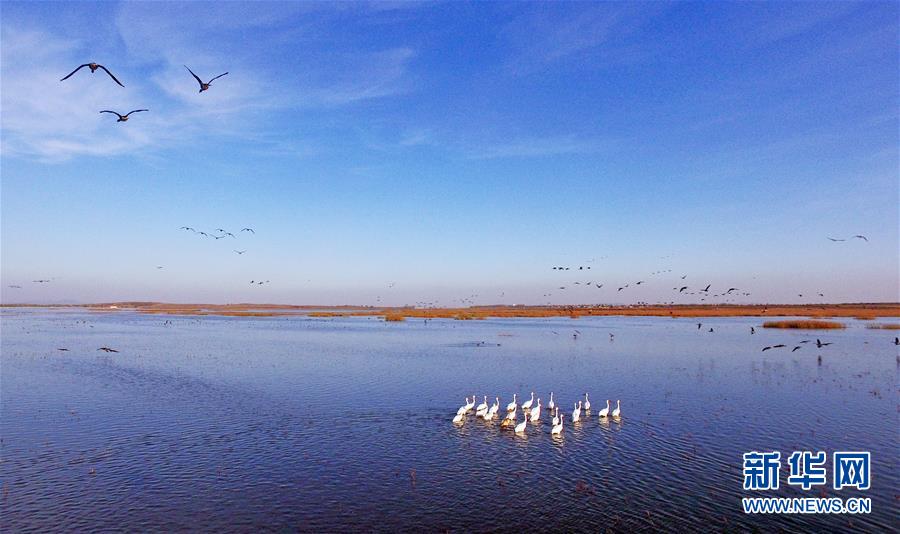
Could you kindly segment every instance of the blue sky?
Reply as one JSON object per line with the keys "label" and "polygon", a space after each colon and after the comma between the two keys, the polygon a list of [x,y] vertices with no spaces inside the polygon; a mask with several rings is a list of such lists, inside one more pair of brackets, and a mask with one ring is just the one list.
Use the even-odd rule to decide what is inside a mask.
{"label": "blue sky", "polygon": [[[735,302],[897,301],[900,281],[898,142],[898,5],[894,3],[198,3],[2,3],[2,168],[0,172],[2,302],[88,302],[118,300],[382,304],[537,303],[695,302],[700,296],[674,295],[675,285],[737,287],[751,293]],[[253,227],[257,234],[212,241],[178,229],[182,224],[205,230]],[[84,69],[63,83],[58,79],[88,60],[107,65],[126,87]],[[98,110],[151,109],[122,124]],[[229,71],[201,95],[185,64],[205,79]],[[555,265],[591,266],[590,274],[552,271]],[[834,243],[825,239],[856,234],[870,239]]]}

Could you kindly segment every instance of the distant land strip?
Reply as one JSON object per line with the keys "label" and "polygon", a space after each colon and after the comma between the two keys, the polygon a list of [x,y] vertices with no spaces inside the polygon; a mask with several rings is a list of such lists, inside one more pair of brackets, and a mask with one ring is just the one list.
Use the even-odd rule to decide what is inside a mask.
{"label": "distant land strip", "polygon": [[100,312],[119,312],[126,311],[153,314],[203,316],[260,317],[285,316],[334,317],[369,316],[416,319],[445,318],[463,320],[493,318],[526,318],[616,316],[680,317],[797,317],[826,318],[839,317],[866,320],[888,317],[900,317],[900,303],[793,304],[745,305],[566,305],[541,306],[519,305],[489,305],[458,308],[392,307],[314,305],[292,305],[243,303],[231,304],[186,304],[151,302],[111,302],[106,303],[57,305],[37,304],[0,304],[2,308],[84,309]]}

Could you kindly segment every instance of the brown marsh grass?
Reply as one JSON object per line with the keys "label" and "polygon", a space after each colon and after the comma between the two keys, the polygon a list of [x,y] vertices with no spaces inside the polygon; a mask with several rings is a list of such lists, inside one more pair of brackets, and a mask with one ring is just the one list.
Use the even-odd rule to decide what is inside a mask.
{"label": "brown marsh grass", "polygon": [[814,320],[786,320],[782,321],[767,321],[763,323],[763,328],[803,329],[841,329],[846,327],[841,323],[832,321]]}
{"label": "brown marsh grass", "polygon": [[870,324],[866,325],[866,329],[875,329],[896,330],[900,330],[900,324],[892,323],[877,323],[875,324]]}

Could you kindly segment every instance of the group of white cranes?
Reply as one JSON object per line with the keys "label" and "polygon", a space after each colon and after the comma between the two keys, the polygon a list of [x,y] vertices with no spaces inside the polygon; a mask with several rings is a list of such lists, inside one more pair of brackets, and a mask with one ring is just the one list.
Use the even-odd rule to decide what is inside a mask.
{"label": "group of white cranes", "polygon": [[[521,404],[517,404],[517,394],[513,394],[513,399],[506,407],[506,414],[502,419],[500,425],[502,429],[513,425],[515,433],[520,434],[526,432],[527,422],[540,423],[542,409],[541,398],[535,399],[534,392],[531,392],[531,398]],[[496,396],[494,403],[488,405],[488,396],[484,395],[483,402],[476,406],[476,397],[473,393],[471,400],[466,396],[465,401],[451,421],[456,424],[464,423],[469,413],[474,409],[476,417],[487,421],[491,421],[496,418],[500,408],[500,399]],[[559,417],[559,406],[555,403],[552,391],[547,407],[553,415],[551,431],[551,435],[559,435],[563,433],[564,417]],[[586,416],[590,416],[591,404],[587,393],[584,393],[584,399],[574,403],[571,418],[573,423],[580,422],[583,410]],[[607,399],[606,407],[598,412],[600,420],[611,417],[618,419],[621,415],[620,401],[618,399],[615,409],[610,410],[611,401]],[[524,415],[524,421],[517,423],[517,412],[520,407]]]}

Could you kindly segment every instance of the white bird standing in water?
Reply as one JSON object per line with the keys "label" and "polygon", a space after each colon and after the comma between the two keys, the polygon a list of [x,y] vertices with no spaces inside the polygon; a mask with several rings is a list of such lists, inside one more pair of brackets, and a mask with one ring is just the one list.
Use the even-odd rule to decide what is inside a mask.
{"label": "white bird standing in water", "polygon": [[540,420],[541,412],[541,401],[539,397],[537,400],[537,405],[531,410],[530,415],[530,419],[532,422],[536,422]]}
{"label": "white bird standing in water", "polygon": [[574,423],[579,421],[580,420],[581,410],[581,401],[577,402],[579,403],[576,403],[572,413],[572,422]]}
{"label": "white bird standing in water", "polygon": [[464,418],[464,413],[458,413],[453,417],[452,422],[455,423],[459,423],[463,422]]}
{"label": "white bird standing in water", "polygon": [[553,392],[551,392],[550,397],[549,403],[548,404],[548,408],[551,412],[554,411],[554,410],[556,406],[553,397]]}
{"label": "white bird standing in water", "polygon": [[505,419],[513,421],[517,419],[517,413],[516,409],[513,409],[513,411],[508,412],[505,418]]}
{"label": "white bird standing in water", "polygon": [[476,407],[476,411],[486,411],[488,408],[486,395],[485,394],[483,402]]}
{"label": "white bird standing in water", "polygon": [[466,398],[466,412],[471,411],[472,409],[475,405],[475,395],[473,394],[471,402],[468,401],[468,398]]}
{"label": "white bird standing in water", "polygon": [[518,405],[517,404],[517,395],[514,393],[513,401],[508,404],[506,408],[508,413],[516,410]]}
{"label": "white bird standing in water", "polygon": [[515,429],[515,433],[524,433],[526,428],[526,424],[527,424],[529,418],[528,416],[528,412],[524,413],[524,421],[516,425]]}
{"label": "white bird standing in water", "polygon": [[525,402],[521,406],[524,411],[526,411],[530,410],[533,404],[534,400],[534,392],[531,392],[531,399]]}
{"label": "white bird standing in water", "polygon": [[589,411],[591,406],[590,402],[588,398],[588,394],[586,391],[585,396],[584,411]]}
{"label": "white bird standing in water", "polygon": [[551,435],[561,435],[563,428],[563,418],[557,418],[559,417],[555,418],[558,419],[558,423],[555,423],[551,430]]}
{"label": "white bird standing in water", "polygon": [[489,408],[488,413],[490,414],[490,418],[491,418],[498,412],[499,408],[499,397],[496,397],[495,403]]}
{"label": "white bird standing in water", "polygon": [[616,418],[620,417],[621,412],[620,405],[620,400],[617,400],[617,407],[612,411],[612,415],[615,419]]}
{"label": "white bird standing in water", "polygon": [[610,409],[610,402],[608,399],[606,402],[606,408],[603,409],[599,411],[599,417],[601,418],[605,418],[608,416]]}

